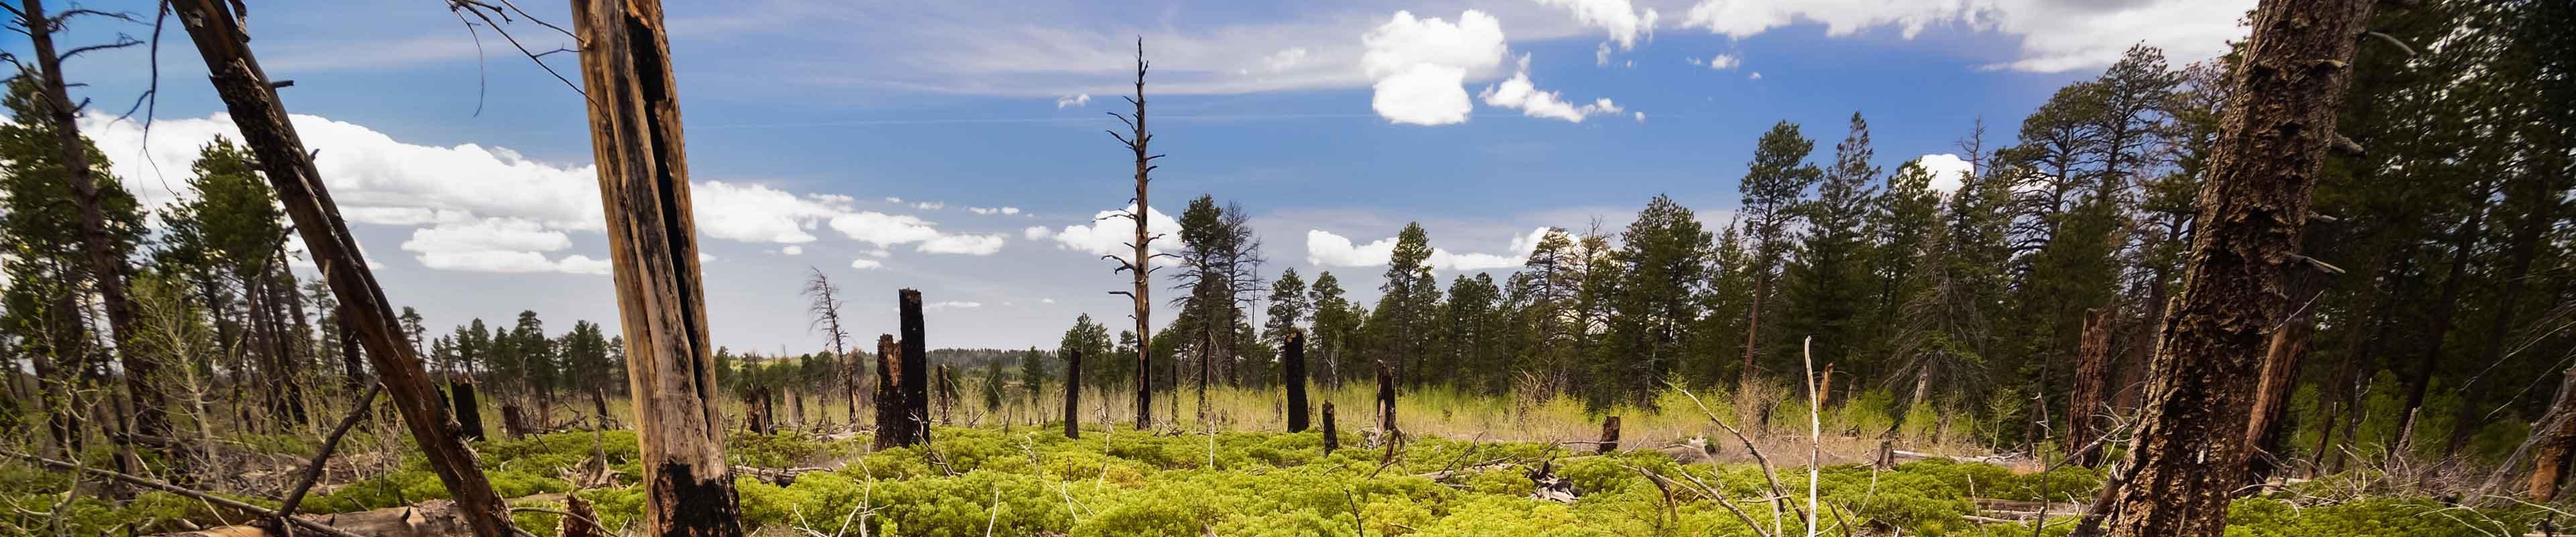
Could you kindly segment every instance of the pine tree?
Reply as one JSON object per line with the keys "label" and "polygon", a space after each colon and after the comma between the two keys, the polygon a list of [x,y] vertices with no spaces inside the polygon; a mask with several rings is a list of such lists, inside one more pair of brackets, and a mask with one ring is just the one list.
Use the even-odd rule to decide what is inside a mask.
{"label": "pine tree", "polygon": [[1781,120],[1760,138],[1746,174],[1739,183],[1742,200],[1740,210],[1753,255],[1748,266],[1753,277],[1752,299],[1747,310],[1746,332],[1738,378],[1740,384],[1750,385],[1760,366],[1757,359],[1762,353],[1762,315],[1766,308],[1783,258],[1790,248],[1788,232],[1798,217],[1796,209],[1805,190],[1819,181],[1824,172],[1806,161],[1814,143],[1801,135],[1797,124]]}
{"label": "pine tree", "polygon": [[1593,399],[1596,405],[1619,402],[1652,404],[1658,386],[1672,376],[1687,355],[1691,325],[1700,319],[1703,300],[1700,295],[1710,261],[1711,234],[1703,230],[1691,211],[1668,197],[1659,195],[1649,202],[1621,236],[1621,249],[1610,255],[1623,267],[1611,306],[1606,335],[1610,357],[1593,374],[1616,381],[1597,384]]}
{"label": "pine tree", "polygon": [[1866,123],[1857,112],[1851,117],[1848,137],[1836,146],[1834,164],[1826,170],[1816,188],[1816,198],[1797,205],[1795,212],[1805,221],[1795,255],[1781,279],[1781,327],[1791,339],[1812,338],[1812,353],[1819,365],[1842,363],[1866,375],[1872,369],[1853,352],[1865,348],[1865,321],[1876,316],[1871,310],[1870,237],[1863,235],[1876,198],[1869,184],[1878,178],[1879,169],[1870,163],[1874,156]]}

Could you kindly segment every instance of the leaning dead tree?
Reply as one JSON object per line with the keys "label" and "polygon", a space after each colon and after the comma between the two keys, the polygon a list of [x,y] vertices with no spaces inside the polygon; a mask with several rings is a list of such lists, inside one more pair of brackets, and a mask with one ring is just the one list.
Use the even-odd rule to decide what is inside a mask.
{"label": "leaning dead tree", "polygon": [[123,341],[136,333],[135,315],[126,291],[123,260],[114,252],[103,206],[99,175],[89,157],[90,148],[75,122],[76,106],[70,99],[61,61],[68,55],[141,44],[133,39],[122,39],[113,43],[80,47],[59,53],[53,38],[67,18],[95,11],[79,9],[50,16],[40,0],[25,0],[18,15],[33,47],[43,109],[73,195],[78,212],[77,224],[89,279],[98,296],[114,338],[137,431],[146,436],[169,437],[166,397],[156,384],[158,364],[138,357]]}
{"label": "leaning dead tree", "polygon": [[2351,74],[2351,61],[2365,32],[2372,0],[2264,0],[2254,13],[2242,69],[2235,77],[2206,181],[2198,193],[2200,230],[2192,240],[2180,291],[2163,319],[2151,363],[2150,393],[2128,461],[2074,533],[2080,535],[2207,537],[2221,535],[2231,494],[2243,481],[2246,431],[2257,377],[2274,331],[2289,320],[2294,271],[2321,270],[2325,264],[2299,254],[2299,242],[2311,213],[2312,197]]}
{"label": "leaning dead tree", "polygon": [[812,318],[810,328],[822,331],[829,340],[835,358],[845,365],[841,372],[849,405],[848,416],[853,428],[859,423],[866,390],[863,385],[866,364],[849,356],[846,346],[848,335],[841,323],[840,310],[843,304],[838,298],[841,290],[829,281],[828,277],[818,269],[809,267],[809,275],[804,292],[809,300],[809,314]]}
{"label": "leaning dead tree", "polygon": [[1133,256],[1124,260],[1114,255],[1101,256],[1120,264],[1113,272],[1127,272],[1133,276],[1133,289],[1129,291],[1109,291],[1110,294],[1126,295],[1131,299],[1138,340],[1136,362],[1135,430],[1144,430],[1150,427],[1152,383],[1150,312],[1151,260],[1166,255],[1150,253],[1150,243],[1162,235],[1149,233],[1150,210],[1148,195],[1151,171],[1158,167],[1150,162],[1165,156],[1150,154],[1148,148],[1152,136],[1146,128],[1145,76],[1150,65],[1144,58],[1142,39],[1138,38],[1137,45],[1135,96],[1124,98],[1135,107],[1132,116],[1109,112],[1127,125],[1131,132],[1123,135],[1115,131],[1108,132],[1134,154],[1134,192],[1131,207],[1124,212],[1103,218],[1128,218],[1134,223],[1134,239],[1126,245],[1133,249]]}
{"label": "leaning dead tree", "polygon": [[682,127],[659,0],[574,0],[572,9],[590,126],[626,352],[646,493],[644,535],[735,536],[743,534],[737,498],[724,454],[723,431],[706,317]]}
{"label": "leaning dead tree", "polygon": [[366,355],[422,452],[424,459],[452,495],[475,537],[504,537],[513,531],[503,503],[477,466],[475,453],[462,442],[458,425],[450,419],[414,348],[406,341],[398,321],[330,197],[308,152],[289,120],[273,85],[252,53],[237,4],[216,0],[175,0],[169,3],[188,33],[206,64],[211,81],[245,143],[249,146],[324,279],[360,336]]}

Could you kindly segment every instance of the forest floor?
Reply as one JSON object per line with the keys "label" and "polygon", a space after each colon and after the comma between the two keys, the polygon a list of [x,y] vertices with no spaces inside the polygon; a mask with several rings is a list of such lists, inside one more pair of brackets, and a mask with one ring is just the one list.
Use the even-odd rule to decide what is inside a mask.
{"label": "forest floor", "polygon": [[[1209,419],[1199,420],[1195,393],[1157,398],[1158,415],[1180,426],[1131,431],[1132,399],[1087,391],[1084,437],[1065,439],[1060,422],[1040,423],[1039,415],[1060,414],[1060,398],[933,406],[942,421],[928,446],[872,451],[867,432],[847,430],[848,406],[813,397],[802,412],[778,401],[779,433],[735,432],[728,443],[746,524],[757,535],[794,537],[1034,535],[1701,535],[1769,537],[1804,535],[1810,456],[1816,457],[1819,535],[2061,536],[2102,485],[2098,471],[1973,447],[1974,425],[1923,409],[1893,414],[1883,396],[1857,395],[1814,414],[1822,435],[1812,435],[1802,397],[1661,394],[1652,410],[1625,406],[1593,411],[1572,400],[1498,398],[1430,389],[1407,392],[1397,406],[1404,439],[1390,447],[1377,430],[1369,390],[1354,386],[1315,394],[1338,407],[1338,450],[1325,452],[1320,432],[1280,433],[1284,412],[1276,390],[1218,388],[1208,396]],[[489,440],[475,443],[484,472],[530,531],[551,536],[573,497],[592,505],[604,527],[632,532],[643,501],[634,434],[614,427],[597,434],[565,404],[540,405],[538,433],[508,439],[487,399],[483,414]],[[2536,506],[2459,507],[2383,485],[2402,480],[2364,470],[2272,488],[2236,501],[2229,536],[2520,536],[2554,511]],[[135,494],[13,461],[0,461],[0,536],[150,534],[245,523],[249,517],[168,493]],[[417,535],[437,535],[447,493],[400,432],[371,423],[348,436],[299,512],[338,525],[429,519]],[[188,472],[196,487],[272,508],[317,449],[314,432],[226,435]],[[1621,450],[1595,454],[1603,417],[1622,416]],[[114,465],[111,448],[94,444],[81,457],[94,468]],[[1891,467],[1872,466],[1881,447],[1904,452]],[[612,400],[610,424],[626,423],[629,404]],[[1715,423],[1754,423],[1741,439]]]}

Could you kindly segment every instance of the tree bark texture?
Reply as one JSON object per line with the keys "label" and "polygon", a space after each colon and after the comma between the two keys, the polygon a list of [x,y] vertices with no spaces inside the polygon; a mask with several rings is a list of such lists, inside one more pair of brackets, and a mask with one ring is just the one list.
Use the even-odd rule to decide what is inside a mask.
{"label": "tree bark texture", "polygon": [[1305,338],[1302,331],[1292,330],[1285,345],[1283,361],[1283,366],[1287,403],[1287,432],[1302,432],[1308,428],[1308,382],[1305,355]]}

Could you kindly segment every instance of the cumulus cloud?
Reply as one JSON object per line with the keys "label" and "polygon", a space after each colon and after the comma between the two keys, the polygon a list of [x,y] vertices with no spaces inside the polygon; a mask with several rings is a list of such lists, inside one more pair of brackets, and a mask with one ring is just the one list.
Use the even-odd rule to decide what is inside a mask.
{"label": "cumulus cloud", "polygon": [[1455,23],[1438,18],[1418,18],[1406,11],[1399,11],[1385,23],[1361,36],[1366,51],[1361,58],[1362,71],[1373,83],[1372,109],[1389,121],[1402,124],[1441,125],[1465,122],[1473,107],[1464,85],[1469,76],[1487,74],[1502,64],[1508,47],[1498,20],[1482,11],[1466,10]]}
{"label": "cumulus cloud", "polygon": [[[1398,239],[1389,237],[1363,244],[1356,244],[1348,238],[1322,230],[1310,230],[1307,235],[1307,262],[1324,267],[1355,267],[1382,266],[1388,263]],[[1509,248],[1512,254],[1458,253],[1435,247],[1426,263],[1436,271],[1465,272],[1520,267],[1547,229],[1539,228],[1529,234],[1514,238]]]}
{"label": "cumulus cloud", "polygon": [[931,201],[914,203],[914,207],[921,210],[938,210],[946,207],[944,202]]}
{"label": "cumulus cloud", "polygon": [[1308,49],[1301,47],[1293,47],[1276,52],[1263,58],[1262,62],[1265,69],[1271,73],[1278,73],[1287,71],[1304,63],[1309,55]]}
{"label": "cumulus cloud", "polygon": [[1045,240],[1053,236],[1053,230],[1043,226],[1031,226],[1023,229],[1023,235],[1025,239],[1033,241]]}
{"label": "cumulus cloud", "polygon": [[1489,106],[1520,109],[1527,116],[1559,119],[1579,123],[1588,115],[1599,113],[1615,114],[1624,111],[1609,99],[1601,98],[1592,103],[1579,106],[1564,101],[1558,92],[1538,90],[1530,80],[1527,70],[1528,61],[1525,55],[1521,62],[1521,69],[1512,77],[1495,86],[1489,86],[1478,95]]}
{"label": "cumulus cloud", "polygon": [[1071,107],[1081,107],[1086,106],[1090,102],[1091,98],[1088,94],[1077,94],[1058,98],[1055,102],[1055,107],[1061,109]]}
{"label": "cumulus cloud", "polygon": [[509,218],[491,218],[464,222],[443,223],[434,227],[415,230],[411,238],[401,245],[401,249],[414,253],[417,260],[430,269],[510,273],[557,272],[581,274],[608,274],[608,262],[576,255],[551,260],[546,253],[570,248],[571,241],[565,232],[548,229],[535,221]]}
{"label": "cumulus cloud", "polygon": [[1962,183],[1965,176],[1975,173],[1974,166],[1957,155],[1946,154],[1927,154],[1919,157],[1916,164],[1932,174],[1930,185],[1933,190],[1944,192],[1954,192]]}
{"label": "cumulus cloud", "polygon": [[1041,301],[1042,304],[1053,304],[1057,302],[1053,299],[1049,298],[1042,298]]}
{"label": "cumulus cloud", "polygon": [[1749,80],[1761,80],[1764,76],[1759,72],[1751,72],[1748,77]]}
{"label": "cumulus cloud", "polygon": [[1608,42],[1616,42],[1621,50],[1633,50],[1636,43],[1642,38],[1651,39],[1654,25],[1661,16],[1653,8],[1637,11],[1629,0],[1537,0],[1540,4],[1561,8],[1570,12],[1578,24],[1605,30],[1610,41],[1603,43],[1600,49],[1601,63],[1607,64]]}
{"label": "cumulus cloud", "polygon": [[853,259],[850,265],[853,269],[864,270],[874,270],[882,268],[884,266],[882,262],[875,260],[863,258]]}
{"label": "cumulus cloud", "polygon": [[780,251],[780,253],[790,256],[800,256],[803,252],[802,246],[790,245],[783,247]]}
{"label": "cumulus cloud", "polygon": [[710,181],[693,185],[692,190],[697,225],[701,233],[718,238],[745,242],[804,243],[817,240],[810,232],[818,223],[852,211],[847,197],[811,195],[801,196],[759,185],[744,185]]}
{"label": "cumulus cloud", "polygon": [[962,235],[945,235],[922,242],[916,249],[928,253],[957,254],[981,256],[990,255],[999,251],[1006,240],[1002,234],[978,235]]}
{"label": "cumulus cloud", "polygon": [[1718,54],[1704,61],[1694,59],[1688,60],[1694,65],[1699,65],[1707,67],[1713,70],[1733,70],[1741,65],[1740,57],[1730,54]]}
{"label": "cumulus cloud", "polygon": [[982,215],[992,215],[996,214],[1005,215],[1015,215],[1021,213],[1021,208],[1006,206],[1004,207],[968,207],[967,210],[975,214]]}
{"label": "cumulus cloud", "polygon": [[[1116,256],[1121,259],[1133,258],[1134,225],[1132,220],[1123,215],[1135,210],[1132,204],[1119,210],[1098,212],[1090,223],[1063,227],[1051,235],[1062,248],[1079,251],[1097,256],[1102,255]],[[1161,236],[1149,244],[1149,255],[1167,253],[1178,246],[1181,227],[1175,219],[1157,209],[1148,209],[1147,214],[1147,234]],[[1158,257],[1156,263],[1168,266],[1178,265],[1178,261],[1171,257]],[[1035,231],[1023,231],[1034,236]]]}
{"label": "cumulus cloud", "polygon": [[2224,52],[2227,40],[2241,38],[2245,33],[2234,23],[2254,4],[2253,0],[2139,0],[2115,2],[2074,2],[2043,0],[1911,0],[1870,2],[1785,0],[1701,0],[1684,15],[1682,25],[1736,38],[1748,37],[1801,21],[1823,24],[1827,36],[1849,36],[1870,28],[1891,27],[1908,39],[1937,24],[2020,37],[2020,58],[1986,67],[2039,72],[2057,72],[2110,64],[2128,47],[2140,41],[2164,48],[2173,57],[2189,59],[2209,58]]}
{"label": "cumulus cloud", "polygon": [[964,309],[979,308],[983,306],[981,302],[968,301],[941,301],[925,304],[925,306],[931,309]]}

